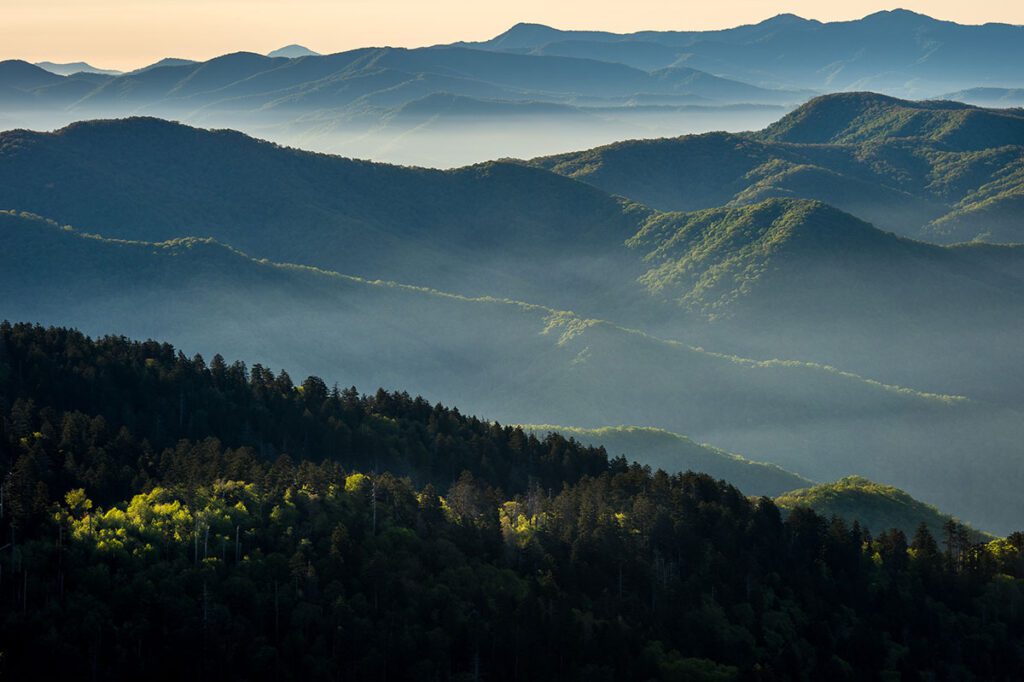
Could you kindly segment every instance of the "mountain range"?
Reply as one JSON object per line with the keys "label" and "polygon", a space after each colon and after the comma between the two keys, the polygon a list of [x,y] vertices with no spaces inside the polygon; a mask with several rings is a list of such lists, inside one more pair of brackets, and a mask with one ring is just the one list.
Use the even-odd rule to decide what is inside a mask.
{"label": "mountain range", "polygon": [[817,93],[867,89],[901,97],[948,97],[991,106],[1013,106],[1015,90],[1024,86],[1013,56],[1020,56],[1022,27],[1005,25],[965,26],[901,10],[877,13],[855,21],[823,23],[784,14],[757,24],[709,32],[649,31],[625,35],[587,31],[562,31],[541,25],[521,24],[490,40],[410,49],[372,46],[324,56],[297,44],[267,53],[238,52],[199,62],[169,58],[128,73],[106,72],[83,63],[33,65],[15,60],[0,63],[0,128],[56,128],[84,118],[149,115],[180,120],[194,125],[230,127],[282,143],[327,152],[436,167],[450,167],[507,156],[541,156],[629,138],[652,138],[725,129],[735,131],[761,128]]}
{"label": "mountain range", "polygon": [[847,93],[818,97],[756,134],[715,133],[654,140],[627,141],[589,150],[533,160],[534,164],[588,182],[611,193],[626,196],[662,211],[684,211],[753,203],[769,197],[795,197],[820,200],[861,217],[882,228],[911,237],[946,243],[967,241],[1024,242],[1018,210],[1024,184],[1024,111],[992,110],[951,102],[913,102],[871,93]]}
{"label": "mountain range", "polygon": [[[78,119],[146,114],[209,126],[223,125],[304,147],[382,159],[447,166],[505,156],[570,148],[632,136],[651,136],[681,129],[704,131],[725,120],[737,128],[768,123],[788,106],[806,99],[811,92],[762,88],[682,66],[651,72],[616,63],[586,59],[509,54],[451,46],[413,49],[365,48],[324,56],[291,49],[266,56],[242,51],[201,62],[168,60],[122,75],[76,73],[63,77],[19,60],[0,62],[0,127],[58,127]],[[547,126],[546,134],[534,140],[522,130],[517,135],[501,129],[526,113],[533,127]],[[473,149],[457,136],[469,125],[482,131]]]}
{"label": "mountain range", "polygon": [[[882,129],[861,144],[775,141],[777,137],[806,134],[821,109],[848,109],[847,119],[875,129],[874,117],[891,121],[916,103],[864,95],[834,95],[813,101],[759,134],[718,134],[620,144],[556,158],[494,162],[446,172],[375,164],[282,148],[227,131],[203,131],[153,119],[82,123],[54,133],[0,133],[0,206],[27,211],[106,236],[154,242],[189,236],[211,237],[258,258],[306,264],[365,278],[398,281],[476,296],[489,295],[537,302],[747,357],[806,359],[924,390],[1017,403],[1021,309],[1020,248],[1005,246],[940,247],[884,233],[892,227],[919,240],[933,235],[935,222],[919,226],[922,204],[943,211],[960,195],[988,209],[975,211],[981,231],[985,214],[1004,214],[1010,235],[1021,233],[1012,205],[1021,191],[1016,130],[1010,126],[989,150],[967,134],[951,134],[930,146],[925,137],[892,137]],[[998,119],[1000,113],[961,107],[925,110],[928,114],[966,111]],[[953,139],[975,151],[957,151]],[[883,217],[882,231],[868,222]],[[857,127],[842,123],[844,136]]]}
{"label": "mountain range", "polygon": [[34,65],[57,75],[68,76],[78,73],[90,73],[103,75],[116,76],[121,74],[121,71],[106,69],[99,69],[83,61],[76,62],[58,63],[47,61],[37,62]]}
{"label": "mountain range", "polygon": [[953,89],[945,85],[959,82],[962,87],[1020,85],[1022,76],[1016,66],[1024,57],[1024,28],[1008,24],[962,25],[901,9],[877,12],[858,20],[823,23],[784,13],[756,24],[711,31],[644,31],[628,34],[593,31],[565,31],[538,24],[519,24],[491,40],[464,44],[480,49],[544,55],[579,56],[628,64],[638,68],[655,69],[683,65],[769,87],[793,87],[835,91],[867,89],[906,96],[935,96]]}
{"label": "mountain range", "polygon": [[1024,511],[1024,109],[1014,107],[1023,89],[1024,26],[964,26],[901,10],[828,24],[788,15],[721,31],[576,32],[523,23],[488,41],[417,48],[368,47],[324,56],[295,43],[265,54],[238,52],[199,62],[171,57],[126,74],[87,65],[0,61],[0,602],[0,675],[170,677],[497,679],[1017,679],[1021,664]]}
{"label": "mountain range", "polygon": [[[62,320],[89,332],[172,338],[190,352],[210,353],[221,344],[271,366],[288,366],[303,372],[316,369],[332,380],[366,386],[402,386],[442,399],[472,404],[482,413],[507,422],[542,423],[547,420],[593,427],[617,422],[661,427],[773,462],[812,479],[827,480],[855,470],[900,485],[988,528],[1004,528],[1017,513],[1015,460],[1008,454],[1021,435],[1019,415],[962,397],[932,394],[884,384],[814,363],[755,361],[668,341],[610,323],[543,306],[486,297],[468,298],[431,289],[344,276],[333,272],[254,259],[210,239],[184,238],[158,243],[91,236],[29,215],[9,213],[3,217],[2,317],[11,319]],[[963,494],[987,486],[983,497]],[[977,468],[979,456],[987,462],[985,475]],[[999,484],[988,481],[992,471],[999,472]]]}

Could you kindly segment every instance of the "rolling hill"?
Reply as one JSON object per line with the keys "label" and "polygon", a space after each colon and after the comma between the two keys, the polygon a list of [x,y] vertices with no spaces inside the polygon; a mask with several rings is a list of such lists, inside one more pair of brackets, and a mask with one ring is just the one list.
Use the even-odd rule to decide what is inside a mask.
{"label": "rolling hill", "polygon": [[1018,145],[1024,142],[1024,112],[1014,110],[986,109],[951,101],[908,101],[866,92],[832,94],[815,98],[762,131],[758,137],[773,141],[810,144],[857,144],[908,138],[932,146],[941,151],[970,152],[1010,145]]}
{"label": "rolling hill", "polygon": [[[706,316],[757,315],[764,321],[776,317],[781,324],[795,323],[794,316],[809,318],[819,325],[841,308],[846,318],[858,323],[862,316],[896,315],[917,328],[936,315],[935,307],[967,324],[980,324],[987,314],[1004,315],[1006,304],[1024,297],[1024,270],[983,267],[985,259],[969,246],[944,247],[895,236],[823,203],[804,199],[770,199],[746,206],[654,215],[627,244],[642,254],[650,268],[640,279],[650,292],[672,299]],[[1020,261],[1024,246],[993,247],[990,252],[1008,254],[1008,259],[993,258],[998,265],[1009,259]]]}
{"label": "rolling hill", "polygon": [[608,281],[603,272],[613,265],[628,272],[632,266],[621,244],[635,232],[646,210],[622,203],[587,185],[520,164],[495,162],[446,172],[369,163],[282,148],[229,131],[205,131],[154,119],[80,123],[51,134],[17,131],[0,134],[0,206],[33,212],[110,237],[155,241],[191,236],[213,237],[254,256],[318,266],[373,278],[393,279],[471,294],[484,294],[538,300],[566,309],[585,302],[579,291],[605,292],[613,300],[621,283]]}
{"label": "rolling hill", "polygon": [[664,211],[688,211],[753,203],[773,196],[822,200],[887,230],[946,244],[977,239],[994,242],[1024,242],[1024,224],[1014,216],[1024,187],[1024,114],[1013,110],[989,110],[952,102],[909,102],[871,93],[845,93],[815,98],[759,133],[744,135],[717,133],[660,140],[628,141],[584,151],[537,159],[532,163]]}
{"label": "rolling hill", "polygon": [[[894,487],[879,484],[859,476],[849,476],[835,482],[794,490],[774,498],[781,509],[788,510],[797,507],[809,507],[825,517],[835,515],[850,521],[856,520],[869,529],[878,532],[892,528],[900,529],[910,540],[921,523],[925,523],[934,538],[939,539],[945,536],[944,525],[953,518],[933,506],[915,499],[904,491]],[[990,535],[976,531],[971,531],[972,539],[977,542],[991,539]]]}
{"label": "rolling hill", "polygon": [[[671,302],[691,314],[708,320],[706,344],[744,354],[805,358],[932,390],[958,390],[970,396],[1020,405],[1018,367],[1024,366],[1016,339],[1024,332],[1024,246],[938,246],[893,235],[818,201],[772,198],[753,205],[654,215],[627,244],[643,257],[647,270],[639,279],[656,300]],[[649,324],[659,333],[674,336],[694,331],[690,317],[663,316]]]}

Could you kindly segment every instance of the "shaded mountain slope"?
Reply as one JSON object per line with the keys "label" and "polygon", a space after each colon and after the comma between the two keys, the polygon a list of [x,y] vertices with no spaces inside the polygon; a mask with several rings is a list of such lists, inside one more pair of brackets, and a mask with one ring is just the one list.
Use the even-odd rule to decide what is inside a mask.
{"label": "shaded mountain slope", "polygon": [[[38,213],[113,237],[158,241],[185,236],[211,236],[253,255],[337,269],[364,276],[398,279],[470,293],[484,293],[542,300],[568,308],[575,301],[568,295],[590,285],[604,291],[602,271],[609,259],[624,268],[622,242],[634,233],[645,211],[631,208],[586,185],[519,164],[491,163],[448,172],[376,164],[282,148],[229,131],[204,131],[154,119],[80,123],[49,135],[20,131],[0,134],[0,206]],[[558,300],[544,296],[565,287],[565,296]]]}
{"label": "shaded mountain slope", "polygon": [[984,109],[956,102],[944,101],[907,101],[871,93],[838,93],[814,99],[765,129],[760,135],[763,139],[784,142],[819,144],[854,144],[899,138],[911,138],[933,144],[940,149],[966,152],[1014,144],[1024,144],[1024,111]]}
{"label": "shaded mountain slope", "polygon": [[[651,295],[713,322],[706,330],[708,343],[744,354],[808,358],[935,390],[956,389],[972,396],[1019,403],[1020,368],[1024,360],[1014,339],[1024,332],[1024,247],[979,245],[943,247],[898,237],[820,202],[773,198],[755,205],[655,216],[627,243],[643,257],[648,269],[639,279]],[[667,317],[656,324],[663,334],[685,333],[691,324]]]}
{"label": "shaded mountain slope", "polygon": [[[983,317],[989,310],[1004,311],[1003,304],[1024,296],[1024,272],[985,268],[975,259],[960,259],[961,247],[942,247],[906,239],[878,230],[869,224],[820,202],[790,199],[771,199],[748,206],[713,209],[692,213],[654,215],[629,243],[652,268],[640,278],[651,292],[674,299],[708,316],[736,314],[738,309],[770,317],[790,312],[810,316],[826,316],[837,307],[854,316],[859,308],[878,308],[907,318],[908,324],[921,322],[915,314],[929,315],[928,308],[937,305],[961,319],[972,311]],[[1002,247],[1015,253],[1023,247]],[[874,317],[881,311],[865,313]]]}

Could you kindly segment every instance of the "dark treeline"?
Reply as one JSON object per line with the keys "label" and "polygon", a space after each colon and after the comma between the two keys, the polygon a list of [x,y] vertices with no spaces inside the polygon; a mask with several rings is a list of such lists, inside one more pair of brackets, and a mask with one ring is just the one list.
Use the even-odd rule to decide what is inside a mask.
{"label": "dark treeline", "polygon": [[655,472],[556,435],[541,439],[402,394],[337,390],[312,377],[296,387],[285,372],[184,356],[168,345],[115,338],[91,340],[74,331],[3,323],[0,334],[0,675],[21,679],[68,675],[89,679],[587,679],[707,680],[1020,679],[1024,670],[1024,535],[977,545],[953,523],[939,539],[922,527],[911,539],[896,530],[873,535],[865,528],[799,508],[784,517],[769,499],[750,500],[732,486],[700,474]]}

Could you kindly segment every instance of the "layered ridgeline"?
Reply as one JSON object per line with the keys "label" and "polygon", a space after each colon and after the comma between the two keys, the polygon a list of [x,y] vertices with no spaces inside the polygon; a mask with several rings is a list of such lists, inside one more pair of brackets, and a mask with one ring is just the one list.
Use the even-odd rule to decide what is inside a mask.
{"label": "layered ridgeline", "polygon": [[258,261],[210,240],[188,239],[159,244],[93,238],[38,219],[3,215],[0,317],[75,325],[89,332],[173,339],[189,352],[209,354],[221,348],[271,366],[324,375],[331,381],[370,387],[402,387],[440,399],[474,406],[474,410],[509,423],[626,424],[661,427],[781,466],[815,480],[831,480],[855,470],[898,485],[984,527],[1003,531],[1020,515],[1019,482],[1013,451],[1021,435],[1019,418],[994,411],[982,403],[886,385],[820,365],[797,362],[758,362],[708,351],[543,306],[489,298],[471,299],[426,289],[364,280],[306,268]]}
{"label": "layered ridgeline", "polygon": [[[1007,466],[1017,445],[1019,390],[1019,249],[1002,247],[938,248],[903,242],[817,204],[777,201],[713,218],[658,214],[545,170],[501,162],[447,173],[372,164],[282,149],[233,133],[216,133],[146,119],[78,125],[56,134],[12,133],[2,135],[0,199],[12,208],[34,211],[91,232],[148,242],[207,234],[256,258],[313,264],[336,271],[470,294],[520,298],[547,306],[517,335],[496,341],[501,351],[486,356],[516,390],[483,391],[485,372],[445,372],[459,357],[479,357],[476,343],[460,329],[484,308],[472,305],[454,319],[407,303],[364,309],[340,327],[315,324],[340,313],[310,303],[303,318],[286,311],[287,326],[233,340],[228,327],[206,323],[238,317],[210,308],[177,317],[166,301],[180,301],[189,277],[168,278],[175,289],[145,304],[151,326],[126,329],[134,335],[201,341],[221,329],[217,347],[314,372],[338,365],[347,344],[362,359],[396,343],[395,327],[420,344],[408,378],[388,362],[362,362],[373,385],[407,386],[449,400],[448,387],[476,386],[479,393],[452,393],[450,398],[515,422],[582,425],[631,424],[664,428],[778,464],[816,480],[830,480],[857,470],[896,484],[929,501],[953,504],[951,511],[988,528],[1003,528],[985,514],[1013,518],[1007,508],[986,498],[959,495],[961,485],[980,490],[986,478],[966,465],[975,450]],[[688,348],[702,346],[742,357],[808,359],[892,385],[975,398],[963,416],[925,427],[902,407],[848,408],[844,391],[809,389],[803,374],[841,376],[840,371],[781,362],[754,363]],[[21,299],[8,297],[9,318],[75,323],[95,333],[109,332],[100,297],[78,310],[62,292],[49,298],[33,293],[71,285],[38,267],[12,285]],[[555,337],[537,338],[552,310],[573,310],[586,318],[607,319],[687,342],[676,346],[607,325],[576,324],[558,352],[580,359],[553,372],[529,350]],[[288,298],[278,291],[233,285],[228,301],[262,290],[278,305],[254,309],[238,328],[274,324],[258,311],[283,307]],[[528,374],[516,367],[535,368],[557,410],[540,410],[527,390]],[[292,342],[308,324],[322,333],[310,336],[328,350],[299,352]],[[113,298],[147,290],[145,268],[136,268]],[[729,370],[705,382],[704,367],[758,367],[756,383]],[[12,247],[6,255],[21,269],[49,259],[38,250],[22,253]],[[92,279],[114,281],[122,265],[113,257]],[[372,331],[333,342],[339,327]],[[708,235],[687,253],[682,233]],[[1020,478],[1011,468],[1000,477],[1009,491]],[[954,482],[940,473],[948,465],[965,471]],[[830,263],[845,287],[834,286],[822,263]],[[942,462],[939,471],[920,471],[916,461]],[[492,324],[483,338],[501,336],[508,324]],[[773,411],[789,415],[772,430]],[[765,397],[797,387],[783,400]],[[832,427],[851,435],[847,441],[830,433]]]}
{"label": "layered ridgeline", "polygon": [[790,491],[775,497],[774,501],[781,509],[789,511],[799,508],[809,508],[826,517],[838,516],[852,522],[856,521],[868,528],[894,528],[904,533],[908,538],[913,538],[923,523],[932,536],[950,542],[956,541],[952,534],[965,533],[970,541],[976,542],[991,538],[962,524],[933,506],[915,499],[904,491],[892,486],[880,484],[859,476],[849,476],[832,483],[817,485]]}
{"label": "layered ridgeline", "polygon": [[903,96],[930,97],[954,90],[982,85],[1021,87],[1024,78],[1016,67],[1024,58],[1024,27],[1002,24],[962,25],[899,9],[874,13],[859,20],[822,23],[786,13],[755,24],[710,31],[643,31],[627,34],[593,31],[560,30],[539,24],[520,24],[488,41],[464,44],[481,49],[538,55],[560,55],[604,60],[649,69],[683,65],[762,85],[800,87],[834,91],[870,89]]}
{"label": "layered ridgeline", "polygon": [[[754,205],[655,215],[627,244],[642,256],[648,269],[639,279],[652,296],[709,321],[702,331],[713,347],[734,349],[739,352],[812,359],[934,390],[959,390],[971,396],[1019,405],[1022,358],[1017,340],[1024,329],[1024,247],[978,245],[938,246],[895,236],[818,201],[773,198]],[[664,334],[695,333],[690,318],[667,316],[653,323]]]}
{"label": "layered ridgeline", "polygon": [[991,110],[950,102],[912,102],[870,93],[843,93],[814,99],[757,134],[714,133],[660,140],[637,140],[531,161],[538,165],[661,210],[690,211],[721,206],[750,204],[773,196],[817,199],[859,216],[881,228],[907,236],[945,243],[977,240],[1000,243],[1024,241],[1024,223],[1020,220],[1024,181],[1024,112],[1017,110]]}
{"label": "layered ridgeline", "polygon": [[316,376],[295,385],[287,374],[214,357],[189,359],[168,344],[110,337],[93,341],[72,330],[1,323],[0,328],[0,462],[5,504],[0,526],[4,544],[0,666],[11,677],[323,679],[406,678],[526,680],[559,678],[737,680],[753,675],[819,679],[926,674],[941,678],[1013,679],[1024,670],[1018,642],[1024,633],[1020,609],[1024,536],[978,544],[956,526],[942,549],[933,535],[862,528],[800,508],[784,516],[770,499],[750,500],[734,487],[702,475],[655,473],[557,435],[540,438],[401,393],[332,390]]}
{"label": "layered ridgeline", "polygon": [[553,432],[576,440],[584,444],[603,448],[612,455],[624,454],[640,464],[668,472],[698,471],[729,482],[751,496],[775,496],[798,487],[809,486],[810,481],[772,464],[753,461],[710,445],[697,443],[686,436],[651,427],[605,427],[589,429],[551,425],[521,425],[524,430],[540,436]]}
{"label": "layered ridgeline", "polygon": [[463,293],[511,296],[571,309],[585,301],[584,293],[594,292],[599,299],[615,299],[606,271],[631,272],[621,244],[634,233],[646,213],[585,184],[519,164],[494,162],[447,172],[370,163],[283,148],[229,131],[205,131],[155,119],[82,122],[51,134],[20,131],[0,133],[0,207],[28,211],[110,237],[157,241],[189,236],[211,237],[258,257],[328,268],[349,274],[433,286]]}
{"label": "layered ridgeline", "polygon": [[[729,121],[732,130],[761,126],[814,93],[761,88],[681,66],[651,72],[619,64],[575,58],[505,54],[462,48],[440,46],[420,49],[364,48],[331,55],[262,55],[240,51],[202,62],[169,60],[123,75],[76,73],[64,76],[16,59],[0,63],[0,127],[56,127],[79,119],[144,114],[246,130],[284,143],[364,157],[437,166],[452,166],[505,156],[541,154],[635,136],[666,135],[678,130],[704,131]],[[457,134],[476,131],[473,147]],[[502,127],[533,124],[527,129]]]}

